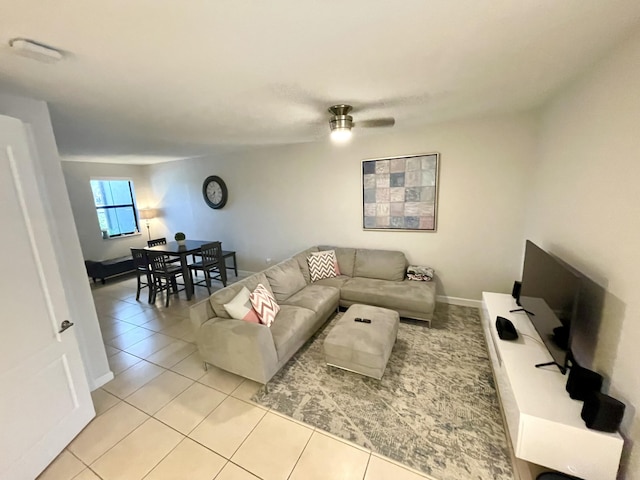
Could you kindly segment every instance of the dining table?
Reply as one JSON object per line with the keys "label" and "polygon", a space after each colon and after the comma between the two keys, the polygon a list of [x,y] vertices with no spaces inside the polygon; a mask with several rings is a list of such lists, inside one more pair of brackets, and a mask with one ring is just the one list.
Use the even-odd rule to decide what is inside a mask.
{"label": "dining table", "polygon": [[[186,295],[188,300],[192,298],[194,291],[194,287],[189,270],[187,258],[191,255],[198,255],[202,246],[213,241],[193,240],[186,239],[181,245],[176,241],[171,241],[164,244],[151,247],[145,247],[147,251],[162,253],[169,256],[179,258],[185,286]],[[236,277],[238,273],[236,261],[236,252],[222,250],[223,263],[225,261],[225,274],[227,269],[233,269]],[[226,265],[227,258],[232,258],[232,263],[231,267]]]}

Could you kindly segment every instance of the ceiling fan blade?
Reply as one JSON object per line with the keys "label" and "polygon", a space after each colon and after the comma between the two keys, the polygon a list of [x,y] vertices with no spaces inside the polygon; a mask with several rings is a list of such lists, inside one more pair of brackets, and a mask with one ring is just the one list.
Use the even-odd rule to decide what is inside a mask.
{"label": "ceiling fan blade", "polygon": [[390,127],[394,126],[395,120],[392,116],[387,118],[381,118],[361,121],[356,123],[355,126],[367,128]]}

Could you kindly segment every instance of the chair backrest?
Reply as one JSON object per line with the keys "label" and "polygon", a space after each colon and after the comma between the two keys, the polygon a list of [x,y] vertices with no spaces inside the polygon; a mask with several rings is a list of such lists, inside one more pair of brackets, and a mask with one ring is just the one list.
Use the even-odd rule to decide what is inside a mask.
{"label": "chair backrest", "polygon": [[201,246],[202,264],[203,266],[216,265],[216,264],[221,265],[222,263],[222,249],[221,242],[217,241],[208,243]]}
{"label": "chair backrest", "polygon": [[134,268],[138,270],[145,271],[145,272],[149,270],[149,264],[148,255],[147,251],[143,249],[131,248],[131,252],[133,260]]}
{"label": "chair backrest", "polygon": [[164,254],[157,252],[152,252],[148,251],[147,253],[150,267],[152,272],[158,272],[158,273],[167,271],[167,261],[166,263],[167,258]]}
{"label": "chair backrest", "polygon": [[167,244],[167,240],[164,236],[163,238],[152,239],[147,241],[148,246],[151,247],[159,245],[163,245]]}

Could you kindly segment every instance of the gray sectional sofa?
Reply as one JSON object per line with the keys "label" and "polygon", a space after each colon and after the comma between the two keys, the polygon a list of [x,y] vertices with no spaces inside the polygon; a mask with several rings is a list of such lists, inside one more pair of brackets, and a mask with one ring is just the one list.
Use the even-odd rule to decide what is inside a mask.
{"label": "gray sectional sofa", "polygon": [[[328,319],[338,307],[360,303],[397,310],[400,316],[426,321],[430,324],[435,305],[435,283],[405,280],[407,261],[403,252],[321,246],[307,249],[280,263],[215,292],[208,298],[192,306],[190,313],[200,354],[204,361],[228,371],[261,383],[266,383]],[[258,284],[262,284],[272,292],[281,309],[271,327],[230,318],[224,306],[238,294],[243,286],[252,292]],[[335,249],[341,276],[311,282],[307,258],[312,252]]]}

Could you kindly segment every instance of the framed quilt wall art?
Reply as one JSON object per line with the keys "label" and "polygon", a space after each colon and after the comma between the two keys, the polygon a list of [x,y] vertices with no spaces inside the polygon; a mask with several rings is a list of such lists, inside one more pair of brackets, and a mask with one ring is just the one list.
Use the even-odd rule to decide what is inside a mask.
{"label": "framed quilt wall art", "polygon": [[413,155],[363,160],[362,165],[363,230],[402,231],[436,231],[438,187],[439,152],[426,154]]}

